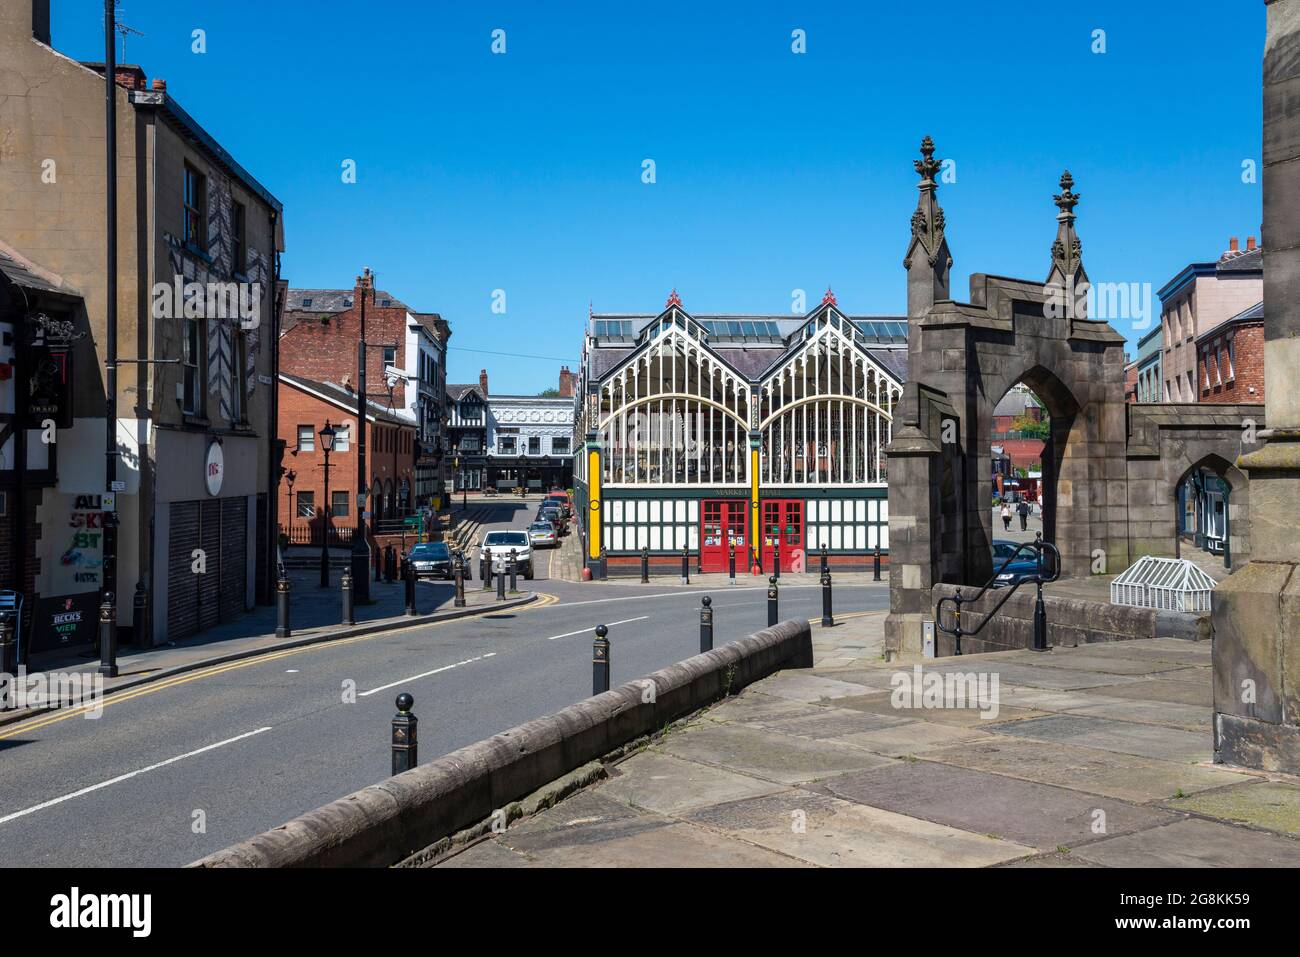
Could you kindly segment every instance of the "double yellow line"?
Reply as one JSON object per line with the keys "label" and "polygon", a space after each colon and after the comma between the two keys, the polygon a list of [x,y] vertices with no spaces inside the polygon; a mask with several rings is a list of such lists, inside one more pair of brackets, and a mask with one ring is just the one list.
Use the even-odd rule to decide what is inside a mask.
{"label": "double yellow line", "polygon": [[[209,677],[278,660],[309,651],[332,648],[402,633],[406,631],[466,621],[473,615],[460,618],[421,624],[342,639],[315,643],[268,653],[196,670],[108,696],[98,705],[103,708]],[[82,706],[59,711],[18,723],[8,730],[0,730],[0,740],[31,732],[97,709],[92,706]],[[536,601],[512,610],[519,611],[555,604],[559,599],[552,595],[539,593]],[[484,613],[492,612],[489,607]]]}

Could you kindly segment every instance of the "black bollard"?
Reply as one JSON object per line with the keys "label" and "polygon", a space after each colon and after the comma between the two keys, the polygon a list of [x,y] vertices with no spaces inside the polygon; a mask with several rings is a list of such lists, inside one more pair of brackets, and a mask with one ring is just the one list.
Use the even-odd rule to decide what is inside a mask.
{"label": "black bollard", "polygon": [[607,638],[608,628],[602,624],[597,626],[595,630],[596,638],[593,645],[593,695],[608,691],[610,687],[610,643]]}
{"label": "black bollard", "polygon": [[395,583],[399,577],[399,573],[396,548],[391,544],[386,547],[386,565],[385,574],[387,583]]}
{"label": "black bollard", "polygon": [[492,573],[491,566],[492,562],[490,549],[486,548],[481,551],[480,566],[480,574],[483,590],[490,590],[491,586],[491,577]]}
{"label": "black bollard", "polygon": [[100,607],[99,622],[100,626],[99,637],[100,656],[101,662],[97,671],[105,677],[114,677],[118,676],[117,657],[117,630],[115,594],[107,590],[104,594],[104,600]]}
{"label": "black bollard", "polygon": [[829,572],[828,559],[828,552],[826,544],[822,542],[821,549],[821,556],[820,573],[824,575]]}
{"label": "black bollard", "polygon": [[417,577],[413,563],[407,558],[402,559],[402,569],[405,588],[406,608],[406,616],[418,616],[416,605],[416,591]]}
{"label": "black bollard", "polygon": [[781,564],[780,557],[780,537],[779,533],[774,537],[773,552],[773,577],[779,581]]}
{"label": "black bollard", "polygon": [[504,560],[496,576],[497,585],[496,590],[496,597],[498,601],[504,601],[506,597],[505,588],[505,582],[506,572]]}
{"label": "black bollard", "polygon": [[276,584],[277,612],[277,624],[275,632],[276,637],[283,638],[291,636],[289,607],[290,591],[290,582],[282,573]]}
{"label": "black bollard", "polygon": [[509,592],[513,594],[517,592],[517,549],[512,548],[510,552],[509,571],[510,578],[509,587]]}
{"label": "black bollard", "polygon": [[148,647],[150,643],[147,633],[147,593],[144,581],[138,581],[133,596],[132,628],[133,642],[139,647]]}
{"label": "black bollard", "polygon": [[702,606],[700,614],[700,652],[704,653],[713,650],[713,633],[714,629],[713,618],[713,611],[711,607],[711,598],[707,595],[702,598]]}
{"label": "black bollard", "polygon": [[403,692],[396,697],[397,713],[391,722],[392,775],[396,775],[416,767],[418,763],[418,719],[411,712],[413,697],[408,693]]}
{"label": "black bollard", "polygon": [[821,575],[822,599],[822,609],[821,626],[830,628],[834,623],[832,611],[832,581],[829,569],[824,569]]}
{"label": "black bollard", "polygon": [[342,625],[355,625],[354,606],[353,582],[349,569],[344,569],[340,580],[342,607]]}
{"label": "black bollard", "polygon": [[1043,565],[1043,553],[1041,533],[1036,536],[1036,599],[1034,615],[1033,638],[1032,650],[1039,651],[1047,651],[1047,626],[1045,606],[1043,599],[1042,585]]}
{"label": "black bollard", "polygon": [[641,584],[649,583],[649,552],[648,547],[643,547],[641,554]]}
{"label": "black bollard", "polygon": [[690,584],[689,569],[689,547],[683,547],[682,552],[682,561],[681,580],[682,584]]}
{"label": "black bollard", "polygon": [[16,675],[17,663],[17,644],[15,639],[17,624],[17,611],[5,611],[0,613],[0,673],[7,675]]}
{"label": "black bollard", "polygon": [[465,567],[463,557],[458,556],[454,564],[455,595],[454,602],[454,607],[459,608],[466,607],[464,576]]}
{"label": "black bollard", "polygon": [[769,627],[777,624],[778,618],[778,592],[777,577],[774,575],[769,578],[769,587],[767,593],[767,624]]}
{"label": "black bollard", "polygon": [[881,581],[881,550],[879,542],[877,542],[874,549],[873,558],[873,581]]}
{"label": "black bollard", "polygon": [[735,547],[733,542],[729,543],[728,565],[729,584],[735,585],[736,570],[735,561]]}

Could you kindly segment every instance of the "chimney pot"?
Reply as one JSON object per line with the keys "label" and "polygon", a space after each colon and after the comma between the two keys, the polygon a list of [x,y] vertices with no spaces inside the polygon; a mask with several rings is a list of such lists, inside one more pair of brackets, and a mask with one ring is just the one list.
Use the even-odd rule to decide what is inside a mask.
{"label": "chimney pot", "polygon": [[1256,246],[1256,240],[1254,236],[1247,236],[1247,251],[1255,250]]}
{"label": "chimney pot", "polygon": [[152,88],[156,91],[166,91],[167,87],[166,80],[162,78],[154,78],[152,81]]}
{"label": "chimney pot", "polygon": [[1229,251],[1235,252],[1239,250],[1239,244],[1238,237],[1232,236],[1229,241]]}

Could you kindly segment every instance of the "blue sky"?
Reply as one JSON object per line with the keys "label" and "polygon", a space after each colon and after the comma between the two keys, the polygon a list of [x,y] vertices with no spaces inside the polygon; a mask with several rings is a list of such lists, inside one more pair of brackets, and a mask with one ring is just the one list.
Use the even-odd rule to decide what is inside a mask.
{"label": "blue sky", "polygon": [[[286,205],[284,274],[294,287],[348,287],[363,265],[376,270],[380,286],[417,309],[440,312],[453,324],[450,381],[473,381],[488,367],[494,392],[531,393],[555,384],[560,361],[577,362],[589,301],[597,311],[657,311],[674,286],[692,312],[790,313],[792,289],[805,289],[811,308],[831,284],[843,309],[855,314],[898,314],[905,308],[904,256],[917,179],[911,164],[924,133],[956,164],[956,181],[940,189],[954,258],[953,296],[965,300],[971,271],[1045,279],[1055,227],[1052,195],[1063,167],[1074,173],[1085,265],[1094,281],[1149,282],[1156,290],[1188,262],[1214,260],[1233,236],[1259,235],[1260,186],[1242,182],[1242,160],[1260,160],[1263,3],[1258,0],[1140,4],[1129,2],[843,2],[468,3],[437,0],[221,0],[123,0],[121,19],[146,35],[127,38],[127,61],[140,64]],[[95,0],[53,0],[53,45],[74,58],[102,60],[102,5]],[[341,182],[343,160],[357,161],[357,183]],[[191,52],[194,29],[206,30],[207,53]],[[806,54],[790,51],[794,29],[806,31]],[[505,30],[506,54],[491,52],[494,29]],[[656,183],[641,182],[644,159],[655,161]],[[506,314],[491,312],[496,289],[506,293]],[[547,357],[526,359],[468,351],[476,349]],[[1097,29],[1105,30],[1105,53],[1092,52]]]}

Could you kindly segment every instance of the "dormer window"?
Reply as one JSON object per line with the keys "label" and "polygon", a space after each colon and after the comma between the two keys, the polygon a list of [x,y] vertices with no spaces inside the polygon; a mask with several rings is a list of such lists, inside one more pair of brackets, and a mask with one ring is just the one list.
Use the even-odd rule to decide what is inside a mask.
{"label": "dormer window", "polygon": [[312,298],[305,298],[302,302],[303,308],[309,308],[312,306],[313,300]]}

